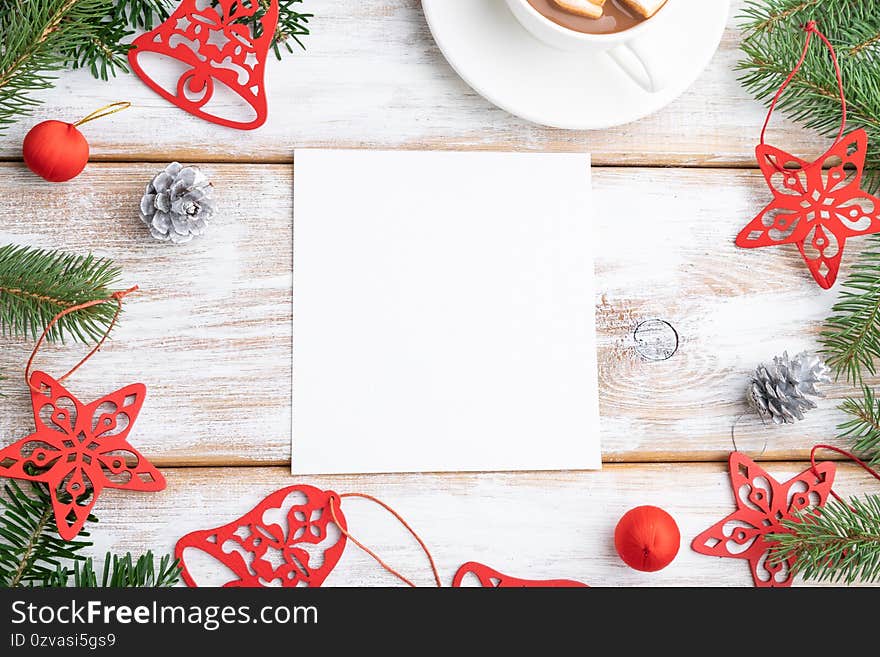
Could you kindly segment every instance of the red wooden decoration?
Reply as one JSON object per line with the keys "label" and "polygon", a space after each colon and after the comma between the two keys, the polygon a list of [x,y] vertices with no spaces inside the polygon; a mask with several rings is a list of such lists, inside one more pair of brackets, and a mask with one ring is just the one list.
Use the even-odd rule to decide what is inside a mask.
{"label": "red wooden decoration", "polygon": [[461,587],[464,577],[470,574],[475,575],[483,587],[494,588],[515,587],[513,588],[534,587],[587,587],[586,584],[573,580],[562,579],[548,580],[529,580],[516,578],[505,575],[485,565],[475,562],[467,562],[460,567],[454,577],[452,587]]}
{"label": "red wooden decoration", "polygon": [[867,145],[867,134],[859,128],[837,142],[820,158],[810,163],[769,145],[761,144],[755,149],[758,163],[774,196],[770,204],[741,231],[736,239],[737,246],[749,248],[796,243],[816,282],[827,290],[836,280],[847,238],[880,232],[880,200],[860,190]]}
{"label": "red wooden decoration", "polygon": [[[347,530],[346,522],[339,505],[340,498],[336,493],[305,485],[294,485],[274,492],[253,509],[236,520],[214,529],[199,530],[182,537],[176,545],[176,555],[180,560],[183,579],[189,587],[197,586],[183,556],[186,548],[200,549],[227,566],[235,575],[224,587],[262,587],[278,579],[283,587],[320,586],[336,565],[345,547],[347,537],[339,529]],[[333,520],[328,506],[333,499],[338,526]]]}
{"label": "red wooden decoration", "polygon": [[[145,385],[139,383],[130,385],[85,406],[48,374],[36,370],[30,378],[32,403],[36,428],[35,432],[0,451],[0,476],[47,483],[50,489],[59,535],[66,540],[72,539],[79,533],[102,490],[108,488],[144,491],[157,491],[165,488],[165,478],[151,463],[129,444],[127,438],[142,406],[146,393]],[[135,463],[129,466],[126,459]]]}
{"label": "red wooden decoration", "polygon": [[711,556],[745,559],[749,562],[755,585],[759,587],[786,587],[791,585],[793,559],[774,565],[768,563],[770,543],[765,537],[771,533],[784,533],[788,531],[780,522],[794,518],[794,512],[810,507],[818,508],[824,505],[831,490],[836,468],[832,462],[823,462],[803,472],[787,482],[780,484],[762,468],[742,453],[733,452],[729,460],[731,483],[738,509],[696,537],[692,543],[692,549],[699,553]]}
{"label": "red wooden decoration", "polygon": [[[224,0],[200,9],[198,0],[183,0],[175,12],[159,26],[135,39],[128,56],[133,71],[154,91],[177,106],[196,116],[224,126],[246,130],[260,127],[267,119],[267,104],[264,83],[264,73],[267,54],[275,33],[278,17],[278,0],[272,0],[259,22],[261,27],[254,35],[244,22],[261,11],[259,0]],[[146,51],[173,57],[189,67],[179,78],[175,89],[166,89],[144,71],[137,58]],[[249,104],[257,114],[253,120],[243,121],[222,117],[204,108],[213,96],[217,84],[225,85]]]}

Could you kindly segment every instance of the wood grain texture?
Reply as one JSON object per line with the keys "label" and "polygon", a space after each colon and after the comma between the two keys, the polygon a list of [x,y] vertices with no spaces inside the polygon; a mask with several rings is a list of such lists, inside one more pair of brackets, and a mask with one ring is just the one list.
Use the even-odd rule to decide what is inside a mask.
{"label": "wood grain texture", "polygon": [[[760,362],[782,353],[816,348],[818,335],[836,297],[836,291],[823,292],[814,284],[796,248],[739,249],[732,242],[737,232],[766,204],[770,194],[759,172],[738,170],[597,168],[593,175],[597,228],[597,255],[600,403],[605,461],[722,460],[733,447],[731,430],[738,446],[772,459],[805,458],[814,443],[831,441],[842,416],[836,408],[838,399],[854,392],[844,384],[826,387],[827,397],[796,426],[767,427],[744,403],[749,375]],[[666,320],[677,332],[678,350],[667,360],[646,358],[640,353],[634,332],[641,322],[654,319]],[[865,241],[853,240],[847,244],[846,267],[851,266]]]}
{"label": "wood grain texture", "polygon": [[[168,489],[160,494],[143,494],[106,491],[95,510],[101,520],[93,532],[95,555],[108,550],[172,550],[177,540],[189,531],[219,526],[236,519],[273,491],[298,482],[342,492],[363,492],[377,496],[401,513],[426,542],[434,556],[444,585],[449,585],[456,569],[466,561],[477,560],[513,576],[532,578],[574,578],[595,586],[752,586],[747,562],[699,555],[689,548],[693,537],[736,509],[725,463],[704,464],[611,465],[600,472],[437,475],[336,476],[292,479],[285,468],[225,468],[167,469]],[[654,504],[666,509],[678,522],[683,542],[677,560],[658,573],[641,573],[626,567],[613,550],[613,529],[625,511],[640,504]],[[411,537],[390,515],[366,500],[345,499],[342,506],[351,532],[400,572],[423,587],[433,584],[427,561]],[[392,586],[401,584],[351,543],[325,585]],[[855,466],[840,465],[834,488],[842,494],[854,494],[873,485],[871,479]],[[773,463],[768,472],[782,482],[803,470],[808,463]],[[202,582],[223,583],[224,568],[198,569]]]}
{"label": "wood grain texture", "polygon": [[[148,396],[132,435],[133,442],[156,464],[251,463],[280,463],[289,461],[291,320],[292,174],[290,166],[208,166],[203,169],[215,185],[219,211],[206,237],[178,247],[153,241],[136,214],[141,193],[158,168],[152,164],[113,166],[92,164],[85,173],[68,185],[45,184],[16,163],[1,166],[0,241],[94,253],[114,259],[123,268],[125,286],[140,284],[141,292],[128,297],[120,324],[100,354],[68,381],[70,391],[88,402],[136,380],[147,384]],[[0,419],[0,434],[3,444],[32,430],[28,393],[21,376],[33,342],[4,339],[0,367],[7,377],[0,385],[6,394]],[[83,346],[69,345],[43,349],[35,366],[60,376],[84,354]]]}
{"label": "wood grain texture", "polygon": [[[535,126],[495,108],[458,79],[431,39],[417,0],[307,2],[316,15],[307,51],[269,64],[270,121],[262,128],[246,134],[205,123],[163,101],[130,75],[102,84],[83,72],[64,73],[34,117],[14,124],[0,142],[0,194],[0,240],[111,256],[142,291],[127,302],[124,319],[102,352],[70,380],[69,389],[86,401],[139,379],[150,389],[131,441],[165,471],[169,488],[158,495],[108,491],[98,500],[95,554],[106,550],[170,549],[186,531],[225,523],[248,510],[271,491],[296,482],[290,476],[291,249],[293,156],[294,147],[590,151],[595,165],[597,312],[604,459],[611,463],[601,472],[372,475],[309,478],[304,484],[376,494],[399,510],[431,545],[446,584],[462,561],[479,560],[515,577],[573,577],[594,585],[751,585],[747,564],[697,555],[688,548],[691,538],[735,508],[726,468],[733,424],[738,448],[776,463],[769,470],[780,479],[803,470],[810,445],[832,438],[845,386],[830,386],[828,398],[795,427],[771,428],[745,412],[743,395],[751,369],[779,352],[811,347],[836,295],[816,288],[794,248],[739,250],[732,237],[767,202],[768,190],[754,167],[753,150],[765,111],[736,82],[739,35],[735,19],[746,0],[733,0],[730,23],[717,56],[689,91],[663,111],[636,123],[601,132],[562,131]],[[151,175],[171,159],[202,164],[215,185],[220,211],[208,235],[180,248],[153,242],[137,218],[137,201]],[[86,127],[94,161],[82,175],[66,185],[44,184],[17,163],[25,130],[43,118],[77,119],[104,103],[130,99],[137,107]],[[612,546],[613,527],[627,508],[648,503],[665,507],[680,523],[684,542],[678,559],[660,574],[639,574],[620,563]],[[406,533],[379,509],[354,499],[344,507],[353,532],[422,586],[431,583],[426,561]],[[0,446],[28,433],[32,422],[27,391],[20,376],[32,342],[4,339]],[[365,553],[350,545],[327,585],[396,585]],[[776,116],[770,140],[804,156],[822,150],[816,137]],[[82,345],[48,347],[37,365],[58,375],[83,354]],[[875,482],[850,465],[841,465],[836,490],[848,496],[876,490]],[[646,320],[667,321],[677,342],[656,322],[635,333]],[[855,239],[847,247],[850,265],[861,246]]]}
{"label": "wood grain texture", "polygon": [[[55,89],[39,95],[47,101],[32,118],[17,122],[0,142],[0,158],[20,158],[20,144],[29,126],[46,118],[76,120],[101,105],[122,99],[134,102],[135,108],[85,128],[95,160],[134,161],[152,160],[290,162],[294,147],[327,147],[522,150],[591,152],[596,165],[753,166],[755,145],[765,111],[739,85],[734,67],[739,58],[737,18],[746,0],[733,0],[728,27],[717,55],[690,90],[663,111],[632,124],[600,132],[563,131],[538,126],[512,116],[488,103],[457,77],[432,40],[418,0],[336,0],[329,2],[306,1],[303,8],[316,14],[311,24],[314,35],[306,38],[308,50],[268,63],[269,121],[261,129],[246,133],[213,125],[189,115],[159,97],[131,74],[103,83],[83,71],[62,73]],[[815,136],[778,117],[769,138],[794,153],[820,153]]]}
{"label": "wood grain texture", "polygon": [[[69,380],[71,391],[88,401],[135,380],[146,382],[149,393],[132,439],[158,465],[282,464],[290,460],[290,410],[292,169],[282,165],[207,165],[204,169],[215,185],[220,213],[207,236],[179,248],[152,241],[136,215],[141,190],[157,167],[150,164],[92,164],[80,177],[63,186],[41,182],[17,164],[1,164],[0,241],[56,247],[112,257],[124,270],[126,285],[138,283],[143,291],[129,298],[121,324],[101,354]],[[606,461],[722,461],[732,448],[731,426],[739,447],[775,460],[807,458],[811,444],[830,440],[840,419],[836,400],[852,391],[843,386],[828,387],[829,397],[798,426],[767,427],[745,408],[744,395],[748,375],[760,361],[782,352],[815,347],[815,339],[836,295],[817,289],[794,247],[742,251],[733,245],[734,234],[764,203],[768,193],[759,173],[751,171],[696,169],[596,168],[593,176],[596,199],[599,357],[603,455]],[[3,444],[30,431],[29,398],[20,378],[32,342],[7,340],[0,356],[0,368],[9,376],[0,386],[6,396],[0,418]],[[659,317],[677,332],[678,350],[666,360],[644,357],[634,333],[641,322]],[[59,375],[84,352],[79,345],[46,348],[37,365]],[[850,264],[858,251],[859,239],[848,244]]]}

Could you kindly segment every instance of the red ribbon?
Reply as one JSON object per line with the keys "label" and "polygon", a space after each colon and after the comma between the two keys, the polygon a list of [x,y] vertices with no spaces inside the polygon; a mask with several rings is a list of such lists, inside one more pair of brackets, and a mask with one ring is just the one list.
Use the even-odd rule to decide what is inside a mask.
{"label": "red ribbon", "polygon": [[[855,462],[880,482],[880,474],[863,461],[850,452],[833,446],[822,444],[818,444],[813,447],[810,454],[811,469],[816,476],[819,476],[816,466],[816,461],[815,454],[820,449],[824,449],[832,451],[844,456]],[[839,503],[847,504],[832,488],[830,492]]]}
{"label": "red ribbon", "polygon": [[26,384],[37,393],[41,391],[31,384],[30,371],[35,357],[44,340],[53,326],[63,317],[73,312],[109,302],[115,301],[118,307],[110,323],[103,336],[89,353],[64,375],[56,379],[59,382],[63,381],[77,370],[99,350],[109,335],[117,321],[122,308],[122,300],[125,296],[138,290],[138,285],[126,290],[117,291],[107,298],[94,300],[68,307],[60,312],[46,325],[27,362],[25,373]]}
{"label": "red ribbon", "polygon": [[[357,497],[369,500],[381,506],[395,517],[409,532],[416,540],[428,558],[434,579],[438,588],[442,586],[441,580],[431,553],[422,539],[408,523],[404,520],[402,516],[387,504],[375,497],[364,493],[341,493],[338,498]],[[416,584],[383,561],[377,554],[355,538],[338,520],[334,506],[334,501],[332,497],[329,501],[329,507],[334,523],[346,537],[370,556],[387,571],[411,587],[415,588]]]}
{"label": "red ribbon", "polygon": [[776,93],[771,103],[761,131],[760,140],[761,145],[765,144],[765,134],[772,114],[779,100],[785,89],[802,67],[812,38],[814,34],[823,41],[829,52],[833,63],[841,101],[842,111],[842,120],[835,143],[839,142],[843,135],[847,119],[847,107],[840,66],[834,49],[827,37],[818,29],[816,21],[810,20],[803,26],[806,36],[802,53],[797,63]]}

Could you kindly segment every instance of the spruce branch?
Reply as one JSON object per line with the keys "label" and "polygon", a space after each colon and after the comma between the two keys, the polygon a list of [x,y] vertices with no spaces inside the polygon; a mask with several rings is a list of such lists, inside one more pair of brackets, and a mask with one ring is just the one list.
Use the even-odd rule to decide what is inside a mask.
{"label": "spruce branch", "polygon": [[[295,52],[290,41],[294,42],[304,51],[306,47],[300,37],[307,36],[310,32],[308,24],[313,14],[299,12],[296,7],[301,4],[303,0],[279,0],[279,19],[272,45],[275,56],[279,61],[282,57],[282,48],[286,49],[289,54]],[[268,0],[260,0],[263,5],[267,6]]]}
{"label": "spruce branch", "polygon": [[[110,260],[89,255],[81,256],[54,250],[46,250],[14,245],[0,246],[0,332],[4,335],[27,336],[35,340],[60,310],[88,301],[109,298],[113,291],[111,287],[119,283],[120,271]],[[46,336],[50,340],[63,340],[69,337],[82,341],[93,341],[105,334],[117,310],[114,304],[106,303],[75,311],[61,318]]]}
{"label": "spruce branch", "polygon": [[51,577],[44,581],[43,585],[53,587],[104,587],[121,588],[144,587],[172,587],[178,583],[180,575],[180,562],[167,554],[162,556],[158,563],[152,551],[148,551],[136,558],[130,553],[121,556],[106,552],[102,574],[99,580],[92,558],[75,562],[72,572],[69,568],[59,567]]}
{"label": "spruce branch", "polygon": [[862,499],[854,498],[847,504],[832,499],[819,512],[809,511],[797,515],[795,520],[782,521],[788,533],[779,533],[768,535],[767,539],[775,543],[771,550],[771,562],[775,564],[794,557],[794,571],[801,574],[806,580],[840,582],[874,582],[880,580],[880,495],[869,495]]}
{"label": "spruce branch", "polygon": [[[86,558],[81,552],[93,544],[85,540],[90,534],[83,528],[75,540],[63,540],[57,533],[52,500],[45,484],[31,483],[24,489],[12,480],[5,488],[0,501],[0,589],[24,586],[59,587],[165,587],[175,585],[179,579],[179,562],[166,554],[157,562],[151,550],[135,558],[130,552],[120,556],[108,552],[105,556],[102,574],[99,580],[92,557]],[[88,522],[97,522],[97,517],[89,515]]]}
{"label": "spruce branch", "polygon": [[76,49],[79,45],[93,41],[100,32],[100,23],[112,6],[112,0],[0,0],[0,33],[4,36],[0,44],[0,128],[31,112],[39,102],[31,96],[34,90],[50,88],[55,81],[52,73],[64,67],[69,52]]}
{"label": "spruce branch", "polygon": [[[867,173],[864,182],[865,191],[875,191],[880,185],[880,180],[874,171],[880,167],[880,34],[880,0],[763,0],[748,2],[741,15],[744,37],[740,46],[745,56],[736,68],[743,72],[740,81],[757,99],[769,102],[800,57],[804,41],[803,23],[814,19],[836,49],[842,73],[847,104],[849,129],[864,128],[868,134],[869,147],[866,160]],[[794,76],[777,106],[797,122],[828,137],[836,136],[841,120],[841,106],[833,64],[825,48],[816,43],[808,51],[802,69]]]}
{"label": "spruce branch", "polygon": [[[80,532],[76,540],[64,541],[57,532],[51,498],[46,487],[40,484],[30,484],[25,491],[14,480],[4,487],[5,496],[0,496],[0,508],[3,512],[0,518],[0,587],[15,587],[25,585],[38,585],[50,580],[64,563],[83,561],[81,551],[91,544],[81,539],[89,535],[85,530]],[[90,515],[91,522],[97,520]]]}
{"label": "spruce branch", "polygon": [[170,8],[175,3],[171,0],[117,0],[108,18],[115,23],[125,23],[135,28],[151,29],[157,24],[168,18]]}
{"label": "spruce branch", "polygon": [[[309,34],[308,22],[313,15],[298,11],[298,7],[302,4],[303,0],[278,0],[279,11],[276,29],[271,45],[273,51],[277,59],[282,59],[282,49],[286,49],[290,53],[295,52],[290,42],[294,40],[304,51],[305,47],[300,37]],[[254,14],[237,22],[248,26],[255,38],[262,35],[262,26],[261,21],[270,7],[272,0],[257,0],[259,8]]]}
{"label": "spruce branch", "polygon": [[838,378],[842,377],[852,384],[861,384],[865,372],[873,376],[876,372],[875,360],[880,354],[880,250],[875,247],[861,253],[843,284],[837,300],[832,308],[832,313],[826,320],[820,337],[821,353]]}
{"label": "spruce branch", "polygon": [[838,438],[852,442],[854,451],[862,458],[869,461],[871,465],[880,464],[880,400],[876,399],[873,389],[867,386],[862,387],[862,398],[846,398],[839,408],[851,417],[838,426]]}

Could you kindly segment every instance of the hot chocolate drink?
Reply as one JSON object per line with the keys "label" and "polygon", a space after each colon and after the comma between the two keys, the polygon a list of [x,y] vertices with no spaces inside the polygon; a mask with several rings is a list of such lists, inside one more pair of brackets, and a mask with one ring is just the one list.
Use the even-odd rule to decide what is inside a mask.
{"label": "hot chocolate drink", "polygon": [[621,32],[629,29],[650,18],[665,4],[666,0],[528,0],[530,5],[548,19],[568,29],[587,34],[605,34]]}

